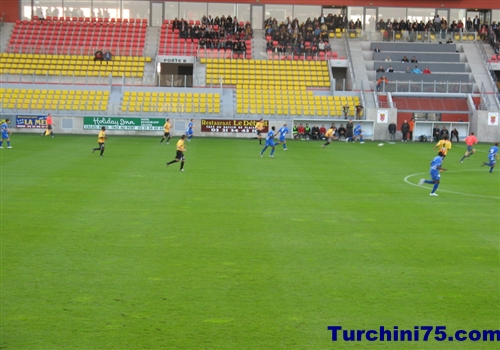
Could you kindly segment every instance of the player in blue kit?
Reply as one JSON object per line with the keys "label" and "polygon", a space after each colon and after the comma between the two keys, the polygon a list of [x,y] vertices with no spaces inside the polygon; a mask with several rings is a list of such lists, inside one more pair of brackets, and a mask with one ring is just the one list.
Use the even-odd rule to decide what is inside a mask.
{"label": "player in blue kit", "polygon": [[422,179],[419,181],[419,185],[421,185],[425,183],[434,184],[434,186],[430,194],[432,196],[439,196],[437,195],[439,194],[435,193],[440,183],[440,173],[441,171],[445,171],[447,169],[442,168],[442,164],[444,155],[442,151],[440,151],[436,157],[431,161],[430,166],[430,173],[432,180],[428,180]]}
{"label": "player in blue kit", "polygon": [[3,124],[2,122],[1,128],[1,132],[0,149],[3,149],[3,141],[6,140],[7,140],[7,148],[12,148],[10,144],[10,132],[8,128],[10,121],[11,120],[7,118]]}
{"label": "player in blue kit", "polygon": [[286,135],[289,131],[289,129],[287,127],[286,123],[278,130],[279,138],[279,144],[283,144],[283,150],[288,150],[286,146]]}
{"label": "player in blue kit", "polygon": [[186,131],[187,141],[190,142],[190,140],[193,136],[193,129],[194,125],[193,120],[192,118],[188,124]]}
{"label": "player in blue kit", "polygon": [[489,172],[492,173],[496,163],[496,161],[499,157],[498,156],[499,149],[498,147],[499,143],[497,142],[491,147],[488,153],[488,158],[489,162],[488,163],[486,162],[483,163],[483,166],[488,165],[486,166],[490,166],[490,168]]}
{"label": "player in blue kit", "polygon": [[355,127],[353,133],[353,137],[351,138],[350,139],[354,142],[359,136],[360,144],[364,144],[363,137],[362,132],[363,134],[362,126],[362,122],[359,122]]}
{"label": "player in blue kit", "polygon": [[265,146],[260,153],[260,156],[263,157],[263,154],[268,147],[272,147],[272,149],[270,153],[270,157],[273,158],[274,158],[275,145],[274,141],[275,133],[275,127],[273,126],[267,135],[266,140]]}

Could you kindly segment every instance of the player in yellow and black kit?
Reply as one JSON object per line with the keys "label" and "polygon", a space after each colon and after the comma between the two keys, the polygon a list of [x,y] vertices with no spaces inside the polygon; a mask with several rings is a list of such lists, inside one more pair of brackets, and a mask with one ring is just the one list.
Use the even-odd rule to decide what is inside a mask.
{"label": "player in yellow and black kit", "polygon": [[181,161],[180,170],[180,171],[184,171],[184,165],[185,161],[184,152],[186,151],[185,147],[185,143],[186,135],[182,135],[180,140],[177,142],[176,149],[176,154],[175,159],[167,163],[166,162],[167,167],[171,164]]}
{"label": "player in yellow and black kit", "polygon": [[447,153],[447,151],[451,149],[452,148],[452,144],[451,141],[449,141],[447,136],[444,136],[443,139],[439,140],[437,144],[435,145],[434,150],[437,148],[438,150],[439,151],[443,153],[443,159],[446,157]]}
{"label": "player in yellow and black kit", "polygon": [[103,155],[105,148],[105,140],[107,139],[106,132],[106,128],[103,126],[101,129],[101,130],[98,135],[98,143],[99,147],[92,150],[92,154],[93,153],[97,150],[100,150],[100,157],[103,157]]}
{"label": "player in yellow and black kit", "polygon": [[169,140],[171,139],[170,131],[171,125],[168,118],[167,120],[166,118],[166,122],[164,125],[164,135],[160,142],[160,145],[162,145],[162,143],[166,138],[166,144],[169,144]]}
{"label": "player in yellow and black kit", "polygon": [[330,144],[335,138],[335,132],[336,128],[332,125],[327,131],[325,135],[325,137],[327,140],[327,142],[321,146],[324,148]]}
{"label": "player in yellow and black kit", "polygon": [[251,140],[253,139],[257,139],[259,140],[259,144],[262,145],[262,134],[261,136],[262,131],[264,128],[264,122],[262,118],[260,120],[256,122],[255,127],[257,133],[257,137],[253,137],[249,139]]}

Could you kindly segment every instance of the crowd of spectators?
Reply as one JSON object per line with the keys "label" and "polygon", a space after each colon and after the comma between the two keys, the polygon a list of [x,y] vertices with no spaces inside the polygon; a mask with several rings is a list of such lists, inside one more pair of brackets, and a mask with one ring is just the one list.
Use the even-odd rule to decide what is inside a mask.
{"label": "crowd of spectators", "polygon": [[267,43],[266,50],[273,52],[300,54],[316,54],[319,52],[326,52],[331,51],[331,46],[329,42],[329,32],[334,31],[338,28],[346,28],[348,24],[346,16],[339,16],[330,14],[327,16],[323,15],[315,19],[308,18],[305,22],[299,23],[298,19],[291,20],[289,16],[284,22],[279,23],[275,18],[270,18],[265,21],[265,30]]}
{"label": "crowd of spectators", "polygon": [[211,14],[208,16],[203,16],[199,23],[190,24],[186,19],[174,19],[171,28],[172,31],[179,30],[179,37],[185,39],[196,39],[200,48],[221,49],[230,49],[236,52],[242,52],[246,51],[246,45],[245,41],[253,38],[253,30],[250,22],[239,22],[236,16],[231,18],[231,15],[212,18]]}
{"label": "crowd of spectators", "polygon": [[[473,18],[469,17],[464,23],[462,20],[453,20],[450,24],[446,19],[436,15],[433,19],[429,19],[427,22],[414,20],[412,23],[409,19],[407,20],[393,21],[389,20],[385,21],[382,19],[376,23],[376,30],[383,33],[383,40],[389,40],[393,37],[393,33],[403,33],[408,36],[409,41],[415,41],[417,32],[440,34],[442,38],[446,38],[446,34],[465,33],[477,33],[482,41],[488,40],[492,43],[498,43],[497,37],[499,39],[498,26],[496,22],[492,22],[491,26],[485,23],[482,23],[477,15]],[[496,34],[496,38],[492,38],[492,34]],[[451,39],[446,43],[452,43]]]}

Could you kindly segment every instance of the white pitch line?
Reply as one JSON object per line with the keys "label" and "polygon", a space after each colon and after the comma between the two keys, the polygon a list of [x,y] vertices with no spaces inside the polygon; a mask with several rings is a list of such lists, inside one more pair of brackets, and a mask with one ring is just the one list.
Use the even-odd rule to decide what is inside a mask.
{"label": "white pitch line", "polygon": [[[487,196],[475,194],[473,194],[443,190],[440,187],[438,190],[439,192],[443,192],[468,196],[483,198],[493,199],[500,200],[500,197],[491,196]],[[428,187],[424,187],[420,185],[409,182],[408,179],[414,176],[421,175],[428,175],[428,173],[426,172],[423,172],[419,173],[411,174],[405,177],[404,180],[407,184],[418,187],[422,188],[429,189]],[[481,170],[463,170],[461,171],[450,171],[453,172],[460,172],[473,171],[478,172]]]}

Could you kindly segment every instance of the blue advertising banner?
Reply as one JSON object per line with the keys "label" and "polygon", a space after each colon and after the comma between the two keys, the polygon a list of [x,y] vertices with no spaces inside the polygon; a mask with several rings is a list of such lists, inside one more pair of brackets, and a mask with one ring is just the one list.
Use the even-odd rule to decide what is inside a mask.
{"label": "blue advertising banner", "polygon": [[40,128],[42,129],[46,127],[46,116],[29,116],[20,115],[16,116],[16,128]]}

